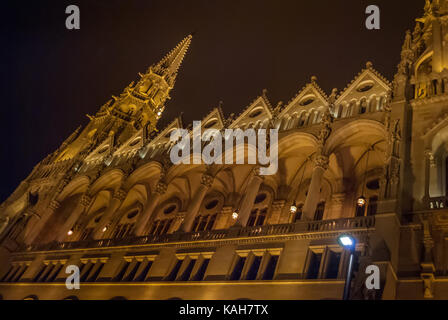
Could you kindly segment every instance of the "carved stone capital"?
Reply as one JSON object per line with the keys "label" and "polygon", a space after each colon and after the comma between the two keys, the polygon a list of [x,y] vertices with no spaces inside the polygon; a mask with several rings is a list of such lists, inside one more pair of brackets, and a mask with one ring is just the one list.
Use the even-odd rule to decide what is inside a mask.
{"label": "carved stone capital", "polygon": [[315,168],[320,168],[324,170],[326,170],[328,169],[329,161],[329,157],[322,155],[317,155],[314,160],[314,164]]}
{"label": "carved stone capital", "polygon": [[119,201],[123,201],[125,198],[127,194],[125,190],[121,188],[117,190],[114,193],[113,198],[119,200]]}
{"label": "carved stone capital", "polygon": [[201,178],[201,184],[209,188],[212,186],[214,179],[214,177],[206,173],[204,173]]}
{"label": "carved stone capital", "polygon": [[427,149],[425,150],[425,154],[426,158],[430,161],[429,162],[431,168],[436,168],[436,163],[434,155],[432,151],[433,150]]}
{"label": "carved stone capital", "polygon": [[52,210],[54,211],[60,208],[61,205],[59,201],[55,200],[53,200],[49,203],[48,207]]}
{"label": "carved stone capital", "polygon": [[331,199],[333,204],[343,205],[342,204],[344,203],[346,196],[346,194],[344,193],[337,193],[333,194]]}
{"label": "carved stone capital", "polygon": [[164,182],[160,181],[157,185],[155,191],[157,193],[160,195],[162,195],[166,192],[167,188],[167,186]]}
{"label": "carved stone capital", "polygon": [[286,202],[286,200],[274,200],[272,204],[272,209],[276,211],[277,211],[281,210],[284,206]]}
{"label": "carved stone capital", "polygon": [[82,206],[87,207],[89,206],[92,200],[92,197],[88,195],[84,194],[85,195],[82,195],[80,202]]}

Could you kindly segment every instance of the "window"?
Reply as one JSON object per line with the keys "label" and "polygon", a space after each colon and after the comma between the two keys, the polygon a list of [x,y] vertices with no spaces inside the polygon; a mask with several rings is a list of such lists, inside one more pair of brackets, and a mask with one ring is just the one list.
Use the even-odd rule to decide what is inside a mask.
{"label": "window", "polygon": [[135,281],[140,282],[145,281],[151,267],[153,263],[153,261],[151,260],[149,260],[145,262],[146,264],[142,271],[140,273],[135,279]]}
{"label": "window", "polygon": [[281,250],[282,249],[264,249],[266,250],[242,251],[236,255],[232,270],[229,276],[229,280],[273,280],[275,274]]}
{"label": "window", "polygon": [[377,212],[378,197],[377,196],[373,196],[369,198],[369,201],[367,211],[367,215],[370,216],[375,215]]}
{"label": "window", "polygon": [[359,206],[360,205],[356,205],[356,217],[361,217],[365,215],[365,205]]}
{"label": "window", "polygon": [[259,226],[263,225],[266,218],[267,212],[267,208],[262,208],[264,209],[254,209],[252,210],[248,221],[247,226]]}
{"label": "window", "polygon": [[367,104],[366,100],[362,100],[360,103],[359,110],[359,114],[362,114],[366,113],[367,109]]}
{"label": "window", "polygon": [[150,230],[150,234],[155,235],[161,235],[166,234],[169,232],[173,219],[166,219],[162,220],[158,220],[154,221]]}
{"label": "window", "polygon": [[205,273],[210,261],[210,258],[205,258],[207,259],[203,259],[202,263],[198,271],[195,275],[192,280],[197,281],[201,281],[204,279]]}
{"label": "window", "polygon": [[177,259],[176,263],[175,264],[168,275],[165,279],[167,281],[175,281],[177,277],[179,271],[182,264],[183,260]]}
{"label": "window", "polygon": [[94,267],[94,263],[90,262],[88,262],[84,268],[80,275],[80,281],[82,282],[86,282],[88,278],[88,276]]}
{"label": "window", "polygon": [[41,276],[44,272],[47,267],[48,266],[44,264],[36,275],[33,279],[34,282],[38,282],[38,280],[39,280]]}
{"label": "window", "polygon": [[54,269],[53,273],[51,274],[47,280],[47,282],[54,282],[56,279],[58,275],[62,269],[63,268],[63,264],[59,263]]}
{"label": "window", "polygon": [[92,233],[94,228],[85,228],[80,238],[81,242],[82,240],[86,240],[89,239]]}
{"label": "window", "polygon": [[323,217],[325,209],[325,202],[319,202],[315,211],[314,220],[318,221],[323,219]]}
{"label": "window", "polygon": [[130,264],[130,262],[126,261],[124,261],[119,273],[117,274],[113,280],[115,282],[123,281],[122,280]]}
{"label": "window", "polygon": [[293,219],[293,223],[299,222],[302,218],[303,208],[303,204],[299,204],[298,206],[297,204],[297,210],[295,214],[294,215]]}
{"label": "window", "polygon": [[328,263],[326,275],[326,278],[331,279],[335,279],[338,277],[339,271],[339,267],[341,259],[341,252],[337,252],[330,250],[328,252]]}
{"label": "window", "polygon": [[344,251],[337,245],[331,245],[329,246],[324,246],[316,248],[310,248],[308,253],[307,262],[305,266],[305,278],[310,279],[337,279],[341,277],[341,272],[344,273],[341,269],[342,261],[347,261],[349,255]]}
{"label": "window", "polygon": [[242,277],[241,276],[245,262],[246,262],[246,257],[237,256],[237,260],[230,276],[230,280],[238,280]]}
{"label": "window", "polygon": [[19,281],[28,268],[28,265],[23,263],[19,263],[21,264],[13,264],[8,271],[3,277],[0,282],[15,282]]}
{"label": "window", "polygon": [[322,253],[318,253],[316,252],[310,251],[309,262],[309,264],[307,272],[307,278],[310,279],[317,279],[319,275],[319,272],[322,259]]}
{"label": "window", "polygon": [[117,239],[125,238],[126,237],[132,233],[132,228],[133,230],[134,224],[132,223],[126,223],[124,224],[120,224],[116,227],[112,236],[112,238]]}
{"label": "window", "polygon": [[95,282],[97,279],[105,264],[106,263],[98,261],[91,270],[91,271],[87,278],[87,282]]}
{"label": "window", "polygon": [[216,219],[216,214],[212,214],[214,215],[200,215],[195,218],[192,229],[192,232],[208,231],[212,230],[213,227]]}
{"label": "window", "polygon": [[133,281],[134,278],[142,262],[138,261],[133,261],[135,262],[130,263],[126,271],[122,281],[127,282]]}
{"label": "window", "polygon": [[279,257],[279,255],[271,255],[268,262],[262,278],[264,280],[273,280]]}
{"label": "window", "polygon": [[195,259],[190,259],[186,268],[182,274],[179,279],[181,281],[188,281],[190,278],[192,272],[197,260]]}
{"label": "window", "polygon": [[245,279],[248,280],[255,280],[257,276],[260,266],[262,258],[262,256],[254,256],[252,262],[248,271]]}

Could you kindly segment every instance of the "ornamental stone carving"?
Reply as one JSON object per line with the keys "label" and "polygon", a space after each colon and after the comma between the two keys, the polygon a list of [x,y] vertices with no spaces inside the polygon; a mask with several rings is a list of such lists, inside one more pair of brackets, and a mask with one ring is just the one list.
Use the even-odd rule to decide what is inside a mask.
{"label": "ornamental stone carving", "polygon": [[206,173],[202,175],[201,180],[201,184],[209,188],[211,187],[213,183],[214,177]]}
{"label": "ornamental stone carving", "polygon": [[88,195],[84,194],[85,195],[82,195],[80,202],[82,206],[87,207],[89,206],[92,200],[92,197]]}
{"label": "ornamental stone carving", "polygon": [[163,195],[167,190],[167,186],[164,182],[160,181],[157,185],[155,191],[157,193],[161,195]]}
{"label": "ornamental stone carving", "polygon": [[49,204],[48,208],[49,207],[52,210],[54,211],[60,208],[61,205],[60,202],[56,200],[52,200]]}
{"label": "ornamental stone carving", "polygon": [[119,200],[119,201],[123,201],[125,198],[127,194],[126,191],[121,188],[117,190],[114,193],[113,198]]}
{"label": "ornamental stone carving", "polygon": [[319,155],[315,157],[314,162],[315,168],[320,168],[324,170],[327,170],[329,165],[329,159],[327,156],[321,155]]}

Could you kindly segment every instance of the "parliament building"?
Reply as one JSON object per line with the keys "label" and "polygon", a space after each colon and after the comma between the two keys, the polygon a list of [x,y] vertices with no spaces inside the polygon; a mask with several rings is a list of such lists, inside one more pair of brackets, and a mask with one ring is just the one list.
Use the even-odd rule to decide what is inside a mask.
{"label": "parliament building", "polygon": [[[265,90],[236,115],[227,115],[220,105],[201,119],[203,130],[278,128],[278,171],[272,175],[260,175],[259,166],[251,164],[174,164],[170,161],[171,133],[178,128],[191,129],[179,116],[163,128],[157,125],[163,114],[193,38],[189,35],[159,62],[154,64],[134,82],[107,102],[52,153],[35,166],[31,173],[0,206],[0,299],[81,299],[148,299],[152,300],[183,299],[198,300],[273,299],[342,299],[349,255],[336,241],[341,233],[356,237],[356,259],[350,299],[448,299],[448,0],[426,0],[423,17],[416,19],[415,29],[404,34],[400,63],[393,79],[385,79],[370,61],[342,91],[323,92],[314,76],[288,103],[271,103]],[[380,289],[366,289],[366,268],[374,264],[380,269]],[[68,290],[66,268],[71,265],[79,266],[80,289]]]}

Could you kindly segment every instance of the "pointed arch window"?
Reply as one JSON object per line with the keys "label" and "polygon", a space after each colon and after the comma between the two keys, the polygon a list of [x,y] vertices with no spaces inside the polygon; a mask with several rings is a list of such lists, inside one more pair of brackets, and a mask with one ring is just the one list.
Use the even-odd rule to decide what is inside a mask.
{"label": "pointed arch window", "polygon": [[303,204],[299,204],[298,206],[297,204],[297,210],[295,214],[294,215],[293,219],[293,223],[299,222],[302,218],[303,208]]}
{"label": "pointed arch window", "polygon": [[264,224],[266,217],[267,212],[267,208],[264,208],[262,209],[257,208],[252,210],[248,221],[247,226],[260,226]]}
{"label": "pointed arch window", "polygon": [[367,103],[365,99],[364,99],[360,102],[359,107],[359,114],[363,114],[367,112]]}
{"label": "pointed arch window", "polygon": [[375,215],[377,212],[378,196],[373,196],[369,198],[369,201],[367,211],[367,215],[370,216]]}
{"label": "pointed arch window", "polygon": [[215,223],[216,219],[216,214],[212,214],[214,215],[199,215],[195,218],[192,229],[192,232],[211,231]]}
{"label": "pointed arch window", "polygon": [[150,230],[149,234],[152,235],[156,236],[166,234],[168,233],[172,224],[174,219],[161,219],[163,220],[158,220],[154,221],[150,229]]}
{"label": "pointed arch window", "polygon": [[314,220],[318,221],[323,220],[323,217],[325,209],[325,201],[320,201],[322,202],[319,202],[315,211]]}

